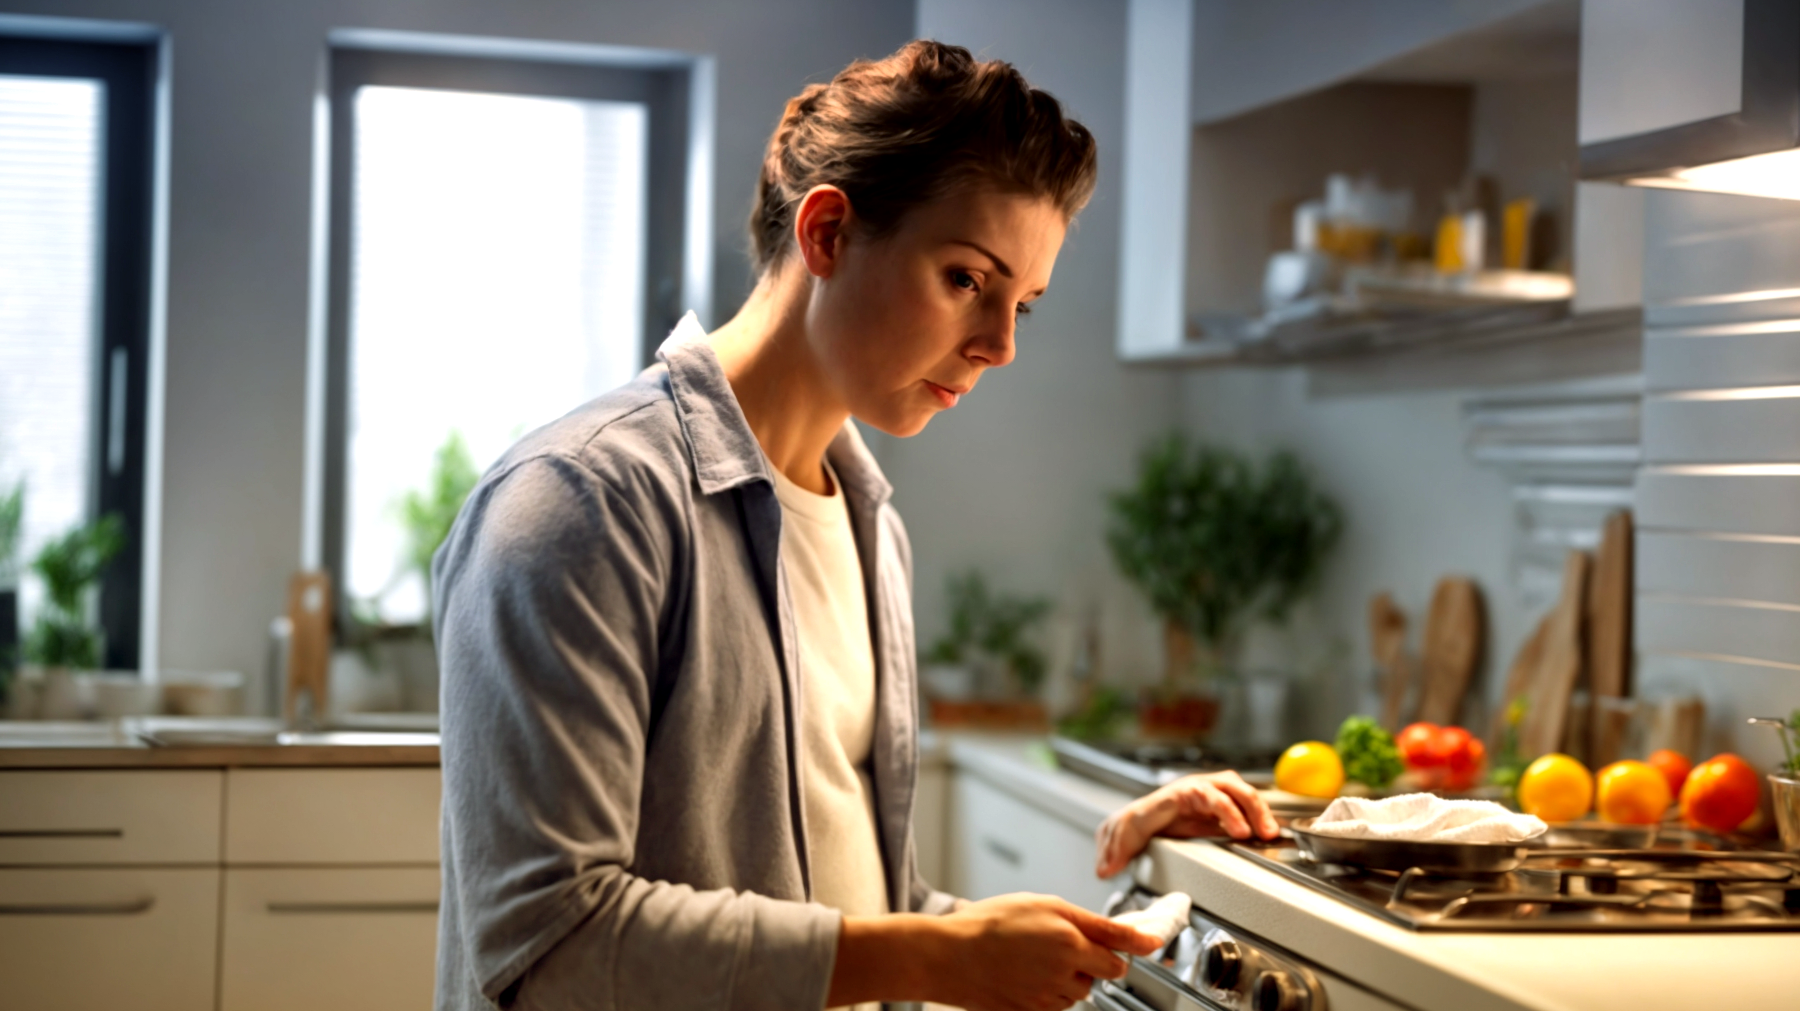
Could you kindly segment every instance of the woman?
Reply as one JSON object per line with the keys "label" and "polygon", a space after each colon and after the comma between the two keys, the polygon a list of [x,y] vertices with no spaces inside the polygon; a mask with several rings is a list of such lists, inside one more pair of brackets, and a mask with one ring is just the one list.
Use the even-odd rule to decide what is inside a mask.
{"label": "woman", "polygon": [[917,746],[909,547],[886,484],[848,418],[906,437],[1013,358],[1015,321],[1046,288],[1066,229],[1094,187],[1096,153],[1089,133],[1003,62],[977,62],[961,48],[916,41],[885,60],[859,63],[792,100],[768,146],[750,227],[760,282],[737,316],[710,335],[686,317],[642,376],[524,439],[484,476],[435,562],[436,620],[443,680],[444,825],[438,1007],[794,1009],[924,999],[976,1009],[1065,1007],[1124,965],[1112,951],[1146,952],[1143,937],[1055,898],[1017,895],[968,904],[932,889],[916,875],[910,829]]}

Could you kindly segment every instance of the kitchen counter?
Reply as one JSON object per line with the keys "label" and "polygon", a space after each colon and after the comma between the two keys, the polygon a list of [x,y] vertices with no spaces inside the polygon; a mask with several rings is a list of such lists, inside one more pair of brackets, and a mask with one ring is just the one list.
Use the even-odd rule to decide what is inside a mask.
{"label": "kitchen counter", "polygon": [[[359,767],[438,766],[440,759],[434,734],[409,733],[395,736],[395,743],[317,744],[193,744],[174,746],[152,746],[139,739],[131,727],[117,722],[70,722],[0,721],[0,769],[189,768],[308,767],[350,766]],[[178,725],[180,721],[162,720],[161,726]]]}

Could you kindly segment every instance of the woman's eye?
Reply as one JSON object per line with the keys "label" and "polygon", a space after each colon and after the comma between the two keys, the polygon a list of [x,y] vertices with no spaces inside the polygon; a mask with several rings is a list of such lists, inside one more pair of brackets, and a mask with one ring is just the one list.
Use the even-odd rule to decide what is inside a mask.
{"label": "woman's eye", "polygon": [[976,281],[972,275],[964,271],[951,271],[951,282],[957,287],[966,290],[975,290],[977,287]]}

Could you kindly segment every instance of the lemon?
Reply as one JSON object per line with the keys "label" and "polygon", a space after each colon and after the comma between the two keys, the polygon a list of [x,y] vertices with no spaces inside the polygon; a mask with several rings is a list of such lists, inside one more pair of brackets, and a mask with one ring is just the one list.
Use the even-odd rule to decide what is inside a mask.
{"label": "lemon", "polygon": [[1587,813],[1594,797],[1594,780],[1583,763],[1567,755],[1552,752],[1539,758],[1527,767],[1518,784],[1518,801],[1521,809],[1548,822],[1571,821]]}
{"label": "lemon", "polygon": [[1276,788],[1290,793],[1323,798],[1334,798],[1344,784],[1345,774],[1341,760],[1331,745],[1318,741],[1306,741],[1294,745],[1287,749],[1276,764],[1274,779]]}

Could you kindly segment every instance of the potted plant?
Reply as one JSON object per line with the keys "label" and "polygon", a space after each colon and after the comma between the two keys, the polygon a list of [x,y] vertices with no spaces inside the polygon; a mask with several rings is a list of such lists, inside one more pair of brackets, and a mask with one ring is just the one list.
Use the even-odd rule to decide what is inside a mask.
{"label": "potted plant", "polygon": [[[1034,630],[1051,609],[1050,600],[992,592],[980,571],[971,570],[948,579],[949,627],[923,654],[924,678],[932,703],[933,720],[941,724],[1038,725],[1045,719],[1042,705],[1034,700],[1047,672],[1047,660],[1034,640]],[[970,701],[975,695],[987,698]]]}
{"label": "potted plant", "polygon": [[1163,682],[1139,714],[1147,733],[1195,737],[1208,731],[1218,711],[1211,680],[1236,675],[1244,633],[1256,620],[1284,620],[1293,605],[1313,587],[1344,525],[1340,507],[1317,487],[1296,456],[1284,450],[1259,463],[1229,448],[1193,443],[1176,433],[1152,445],[1142,456],[1136,485],[1110,497],[1109,547],[1122,572],[1137,585],[1164,620],[1166,663]]}
{"label": "potted plant", "polygon": [[43,680],[41,704],[49,715],[61,718],[77,716],[81,707],[73,676],[75,670],[99,668],[103,655],[104,635],[90,620],[93,591],[103,572],[124,545],[124,526],[118,515],[108,515],[90,524],[77,527],[43,545],[32,564],[32,570],[44,585],[44,599],[24,642],[24,660],[40,669]]}

